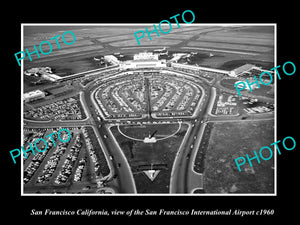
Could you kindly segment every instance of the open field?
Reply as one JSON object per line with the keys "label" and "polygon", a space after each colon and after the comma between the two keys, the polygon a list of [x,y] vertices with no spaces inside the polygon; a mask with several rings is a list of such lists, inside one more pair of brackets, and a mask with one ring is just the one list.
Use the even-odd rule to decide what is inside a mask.
{"label": "open field", "polygon": [[225,37],[230,36],[234,37],[235,36],[251,38],[264,38],[268,39],[274,37],[274,28],[272,25],[268,26],[258,26],[252,25],[254,26],[242,26],[236,27],[232,29],[229,28],[229,29],[220,30],[211,32],[210,35],[217,36],[223,36]]}
{"label": "open field", "polygon": [[[104,48],[100,45],[84,45],[82,46],[74,46],[67,48],[63,48],[59,50],[54,51],[54,50],[50,53],[52,57],[53,56],[58,56],[67,54],[74,53],[82,51],[96,50]],[[32,60],[37,60],[38,58],[38,56],[36,55],[31,56]],[[40,58],[42,59],[47,57],[47,55],[44,55],[40,54]],[[43,47],[43,49],[46,53],[47,51],[45,47],[45,51]],[[34,51],[29,49],[30,53],[32,51]]]}
{"label": "open field", "polygon": [[197,41],[196,41],[192,41],[188,43],[188,46],[192,46],[208,48],[217,48],[224,49],[239,50],[246,51],[261,52],[265,52],[270,51],[273,49],[270,47],[268,47],[256,45],[236,44],[228,43],[213,42]]}
{"label": "open field", "polygon": [[[58,38],[60,44],[61,50],[69,48],[73,48],[83,46],[87,46],[92,45],[95,43],[90,40],[85,40],[83,39],[77,40],[77,37],[76,40],[72,45],[68,45],[64,44],[61,38],[60,39]],[[34,50],[33,44],[30,43],[30,42],[23,48],[27,48],[29,52],[33,52]],[[50,50],[50,46],[46,44],[43,44],[42,46],[42,50],[45,52],[49,52]],[[58,51],[59,49],[57,44],[53,43],[52,46],[52,51]],[[69,38],[64,38],[69,42],[72,42],[72,38],[71,40],[67,40]],[[38,46],[41,43],[36,43],[37,48]],[[36,55],[32,55],[32,59],[34,56]],[[48,40],[50,39],[45,39]],[[27,43],[26,41],[25,43]]]}
{"label": "open field", "polygon": [[276,43],[274,43],[274,26],[243,26],[241,27],[234,27],[226,29],[222,29],[199,35],[195,42],[190,42],[188,46],[194,46],[212,48],[221,48],[236,50],[253,51],[262,53],[269,52],[273,50]]}
{"label": "open field", "polygon": [[[55,73],[63,76],[69,74],[81,72],[92,69],[98,68],[90,59],[100,54],[105,55],[120,52],[123,54],[134,53],[147,50],[152,50],[153,48],[168,47],[170,51],[181,52],[189,52],[193,51],[209,53],[213,53],[215,57],[211,57],[201,60],[200,65],[216,68],[223,67],[227,62],[240,60],[249,61],[257,61],[263,63],[273,63],[274,58],[272,50],[274,46],[273,39],[273,26],[244,26],[240,27],[230,26],[205,26],[196,24],[188,25],[182,24],[179,29],[174,23],[169,34],[162,34],[158,37],[155,32],[151,34],[152,40],[149,40],[147,33],[141,40],[141,45],[138,44],[134,36],[134,32],[148,28],[150,32],[154,29],[150,24],[116,26],[112,25],[86,26],[24,26],[24,46],[31,51],[34,44],[38,47],[40,41],[45,41],[59,34],[61,35],[66,31],[72,31],[76,37],[76,41],[71,45],[64,44],[60,36],[59,41],[63,49],[58,49],[53,40],[53,51],[48,55],[41,55],[40,59],[34,53],[32,56],[33,60],[31,63],[26,56],[25,61],[25,69],[38,66],[49,66],[56,69]],[[230,50],[230,49],[243,52],[252,51],[258,54],[255,55],[241,55],[215,51],[203,50],[197,50],[197,47],[204,47],[208,49],[219,50],[223,49]],[[68,33],[65,37],[67,41],[72,41],[72,36]],[[47,44],[43,44],[43,49],[47,50]],[[190,50],[181,48],[189,46]]]}
{"label": "open field", "polygon": [[170,33],[165,35],[161,35],[160,38],[167,39],[178,39],[185,40],[193,37],[194,35],[195,34],[190,34],[184,33],[186,32],[180,33],[178,32],[173,34],[171,33],[172,31]]}
{"label": "open field", "polygon": [[216,42],[230,43],[239,44],[244,44],[261,45],[274,46],[274,41],[271,37],[271,39],[261,38],[255,38],[243,37],[225,36],[218,36],[210,35],[206,35],[204,36],[200,36],[197,40],[197,41]]}
{"label": "open field", "polygon": [[253,168],[247,163],[241,167],[242,172],[239,172],[234,160],[235,158],[244,156],[248,153],[250,158],[254,155],[253,151],[259,151],[260,147],[267,146],[274,142],[274,120],[269,120],[267,121],[251,122],[219,123],[215,123],[211,135],[208,148],[206,152],[205,160],[204,181],[204,188],[206,193],[273,193],[274,187],[274,158],[264,162],[262,159],[259,165],[256,160],[252,160]]}
{"label": "open field", "polygon": [[59,60],[49,61],[39,62],[41,61],[26,62],[25,60],[25,69],[27,69],[33,67],[40,67],[47,66],[51,67],[52,70],[54,74],[58,75],[63,77],[64,76],[77,73],[95,69],[100,68],[95,62],[92,57],[95,56],[99,55],[99,52],[95,52],[95,53],[91,55],[87,55],[83,57],[72,57]]}
{"label": "open field", "polygon": [[[150,40],[147,38],[140,39],[141,46],[146,45],[158,45],[165,46],[177,44],[181,42],[181,40],[173,40],[163,39],[159,37],[155,36],[151,39],[153,40]],[[111,43],[111,45],[116,47],[129,46],[139,46],[136,39],[134,38],[130,40],[128,40],[116,42]]]}
{"label": "open field", "polygon": [[[57,26],[24,26],[24,31],[25,35],[24,40],[25,45],[24,46],[37,44],[38,45],[41,41],[48,40],[53,37],[58,35],[62,35],[66,31],[71,31],[76,35],[76,40],[81,40],[87,38],[98,38],[116,36],[127,34],[132,34],[136,31],[145,27],[143,26],[113,26],[113,24],[110,26],[101,25],[99,26]],[[65,38],[68,42],[69,35],[71,34],[66,34]],[[62,42],[62,40],[59,41]]]}

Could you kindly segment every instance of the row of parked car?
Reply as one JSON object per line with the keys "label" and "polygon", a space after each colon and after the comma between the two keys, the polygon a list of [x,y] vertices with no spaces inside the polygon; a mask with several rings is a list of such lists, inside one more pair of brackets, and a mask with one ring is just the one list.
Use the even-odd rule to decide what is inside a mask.
{"label": "row of parked car", "polygon": [[[42,152],[36,153],[29,164],[24,171],[23,181],[26,183],[30,180],[44,159],[50,148],[51,149],[53,145],[53,143],[50,138],[48,139],[47,140],[47,146],[48,146],[46,150]],[[45,132],[38,132],[39,136],[39,138],[43,136]],[[56,135],[55,137],[54,135],[54,142],[57,138]],[[34,139],[32,140],[35,140],[36,136],[34,134]],[[43,149],[43,148],[44,147],[40,148]],[[28,155],[27,159],[29,157]]]}
{"label": "row of parked car", "polygon": [[80,135],[77,135],[75,139],[74,143],[70,149],[70,152],[67,156],[65,160],[61,170],[56,178],[54,182],[57,184],[64,183],[66,182],[72,173],[73,167],[76,162],[81,148],[81,144]]}
{"label": "row of parked car", "polygon": [[83,172],[86,164],[86,162],[84,158],[82,158],[79,162],[78,167],[76,169],[73,180],[75,181],[73,182],[77,182],[81,181]]}
{"label": "row of parked car", "polygon": [[[37,183],[44,183],[48,182],[56,169],[61,157],[65,152],[69,143],[70,142],[65,142],[67,143],[59,143],[56,149],[51,156],[44,167],[44,168],[41,175],[37,178]],[[62,137],[62,139],[65,139],[67,137]]]}

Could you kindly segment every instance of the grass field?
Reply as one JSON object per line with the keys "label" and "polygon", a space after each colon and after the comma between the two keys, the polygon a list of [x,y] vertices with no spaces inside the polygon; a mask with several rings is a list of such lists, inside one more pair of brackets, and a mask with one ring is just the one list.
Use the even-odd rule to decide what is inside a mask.
{"label": "grass field", "polygon": [[271,47],[261,46],[257,45],[239,44],[228,43],[216,42],[198,41],[192,41],[188,43],[188,46],[192,46],[208,48],[214,48],[225,49],[234,50],[260,52],[265,52],[273,50],[273,48]]}
{"label": "grass field", "polygon": [[274,123],[273,119],[268,121],[246,122],[247,121],[232,123],[218,123],[214,124],[207,151],[206,150],[204,177],[204,188],[206,193],[273,193],[274,187],[274,163],[273,158],[267,161],[261,160],[260,165],[253,159],[253,168],[247,163],[241,167],[242,172],[239,172],[234,160],[236,158],[244,156],[248,153],[249,157],[254,156],[253,150],[257,151],[264,146],[268,146],[274,142]]}
{"label": "grass field", "polygon": [[[141,46],[146,45],[158,45],[165,46],[177,44],[181,42],[181,40],[173,40],[163,39],[159,37],[155,36],[150,41],[148,37],[141,39],[140,40]],[[131,38],[133,39],[123,41],[119,41],[111,43],[110,45],[117,47],[135,46],[137,47],[139,46],[137,41],[135,38]]]}
{"label": "grass field", "polygon": [[[241,37],[227,36],[221,36],[208,35],[204,36],[200,36],[197,40],[199,41],[218,42],[230,43],[239,44],[246,44],[261,45],[274,46],[274,41],[272,38],[268,39],[264,38],[257,38]],[[253,43],[254,39],[256,41]]]}
{"label": "grass field", "polygon": [[[132,140],[120,134],[116,126],[111,128],[111,130],[125,155],[132,170],[138,193],[168,193],[169,191],[170,176],[175,156],[179,148],[185,134],[188,128],[187,124],[182,124],[181,128],[175,136],[153,143],[145,143]],[[156,131],[157,139],[176,132],[178,128],[178,124],[162,124],[158,125],[134,126],[121,126],[120,128],[122,132],[131,137],[139,138],[148,137],[149,133]],[[157,176],[153,182],[142,172],[145,170],[150,170],[151,168],[159,170],[161,171]]]}
{"label": "grass field", "polygon": [[258,38],[264,38],[268,39],[274,37],[274,26],[272,25],[269,25],[265,26],[244,26],[236,27],[232,29],[222,30],[215,31],[210,33],[209,35],[217,36],[230,37],[237,37],[235,36],[241,37],[257,39]]}

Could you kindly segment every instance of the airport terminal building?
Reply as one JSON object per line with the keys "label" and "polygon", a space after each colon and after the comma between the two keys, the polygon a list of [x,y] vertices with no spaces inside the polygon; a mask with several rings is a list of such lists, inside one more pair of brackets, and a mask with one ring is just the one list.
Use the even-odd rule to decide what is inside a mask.
{"label": "airport terminal building", "polygon": [[132,69],[151,68],[159,68],[166,67],[166,60],[160,60],[158,59],[158,55],[151,52],[141,52],[143,53],[136,54],[134,55],[133,60],[131,60],[120,63],[120,69],[123,70]]}

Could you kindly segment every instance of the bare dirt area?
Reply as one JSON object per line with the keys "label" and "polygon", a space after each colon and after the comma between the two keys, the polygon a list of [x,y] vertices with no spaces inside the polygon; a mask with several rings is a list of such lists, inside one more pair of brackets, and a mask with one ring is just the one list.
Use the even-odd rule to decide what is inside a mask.
{"label": "bare dirt area", "polygon": [[262,161],[259,165],[256,160],[252,160],[253,166],[252,168],[247,162],[241,168],[241,172],[239,172],[235,162],[235,158],[243,157],[247,154],[252,158],[254,155],[253,151],[259,151],[260,147],[267,146],[274,142],[274,120],[265,121],[248,122],[244,121],[232,123],[216,123],[213,128],[205,158],[204,187],[206,193],[273,193],[274,189],[274,157],[267,161],[260,160]]}

